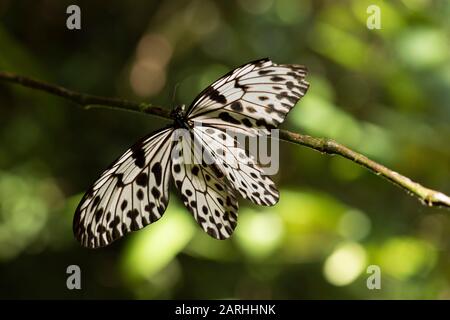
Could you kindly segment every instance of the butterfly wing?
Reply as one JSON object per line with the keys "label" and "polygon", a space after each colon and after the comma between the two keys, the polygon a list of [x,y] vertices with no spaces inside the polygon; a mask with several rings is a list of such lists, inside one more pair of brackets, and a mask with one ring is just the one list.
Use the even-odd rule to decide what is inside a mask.
{"label": "butterfly wing", "polygon": [[239,192],[242,197],[247,199],[258,205],[271,206],[277,203],[279,199],[279,193],[274,183],[264,172],[251,155],[247,154],[241,147],[237,140],[225,132],[217,128],[201,126],[196,126],[193,130],[195,136],[202,144],[206,150],[211,155],[220,171],[224,173],[228,181],[235,190]]}
{"label": "butterfly wing", "polygon": [[[278,65],[266,58],[242,66],[225,75],[203,91],[193,102],[186,113],[186,121],[206,125],[210,130],[199,144],[192,138],[200,132],[194,130],[174,141],[174,129],[170,127],[159,131],[142,139],[127,151],[106,170],[83,197],[76,211],[73,227],[76,238],[85,246],[93,248],[105,246],[128,233],[139,229],[159,219],[167,207],[169,195],[169,181],[171,172],[185,205],[205,232],[217,239],[229,238],[236,227],[238,206],[235,190],[255,203],[263,205],[274,205],[278,200],[278,192],[272,182],[249,156],[235,143],[233,138],[220,130],[228,130],[249,135],[267,134],[283,122],[287,114],[307,91],[309,84],[305,81],[306,69],[298,65]],[[203,153],[202,145],[207,147]],[[218,149],[226,151],[219,154]]]}
{"label": "butterfly wing", "polygon": [[173,150],[172,172],[176,187],[180,193],[184,204],[192,214],[201,228],[211,236],[217,239],[225,239],[231,236],[236,226],[237,220],[238,203],[234,191],[228,184],[224,175],[211,161],[208,154],[202,154],[201,146],[196,140],[192,138],[192,132],[186,131],[179,136]]}
{"label": "butterfly wing", "polygon": [[309,84],[304,79],[307,72],[306,68],[300,65],[290,65],[276,64],[268,59],[262,59],[244,65],[232,71],[216,81],[202,92],[193,102],[187,111],[187,119],[193,121],[223,129],[232,130],[236,132],[255,135],[263,133],[267,134],[283,122],[287,114],[307,91]]}
{"label": "butterfly wing", "polygon": [[172,145],[171,137],[173,132],[173,128],[167,128],[158,131],[140,140],[128,150],[107,169],[91,187],[82,199],[76,211],[73,226],[74,234],[83,246],[93,248],[105,246],[117,239],[132,231],[138,230],[149,224],[158,220],[164,212],[168,204],[169,194],[170,165],[171,161],[170,156]]}

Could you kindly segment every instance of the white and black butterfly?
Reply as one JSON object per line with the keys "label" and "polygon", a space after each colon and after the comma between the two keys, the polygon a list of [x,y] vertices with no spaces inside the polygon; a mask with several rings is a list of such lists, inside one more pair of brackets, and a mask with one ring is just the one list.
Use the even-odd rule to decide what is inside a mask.
{"label": "white and black butterfly", "polygon": [[[299,65],[279,65],[266,58],[239,67],[217,80],[200,94],[184,112],[184,107],[177,107],[171,114],[174,121],[172,126],[159,130],[141,139],[112,164],[89,189],[82,199],[76,211],[73,226],[74,234],[83,246],[93,248],[105,246],[132,231],[136,231],[161,218],[169,202],[169,183],[173,180],[184,204],[204,231],[216,239],[225,239],[231,236],[236,226],[238,209],[237,194],[259,205],[272,206],[279,200],[279,194],[273,182],[227,131],[249,135],[270,134],[270,130],[278,127],[298,101],[307,91],[309,84],[305,81],[306,69]],[[199,159],[195,150],[198,146],[206,150],[201,155],[209,159]],[[175,137],[180,128],[187,130],[189,134]],[[185,161],[188,156],[197,161]]]}

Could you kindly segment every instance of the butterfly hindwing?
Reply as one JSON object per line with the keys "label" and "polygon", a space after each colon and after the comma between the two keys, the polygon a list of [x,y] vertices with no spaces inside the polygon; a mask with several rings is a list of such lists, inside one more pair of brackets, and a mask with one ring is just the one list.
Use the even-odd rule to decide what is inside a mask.
{"label": "butterfly hindwing", "polygon": [[76,211],[74,219],[74,232],[76,237],[84,246],[92,248],[105,246],[117,239],[132,231],[138,230],[160,218],[167,207],[169,196],[170,162],[172,128],[167,128],[150,135],[142,139],[129,149],[105,171],[84,196]]}
{"label": "butterfly hindwing", "polygon": [[215,163],[225,175],[227,179],[234,189],[238,191],[242,197],[250,200],[255,204],[267,206],[271,206],[277,203],[279,199],[279,193],[275,186],[274,182],[267,176],[251,155],[247,154],[236,139],[222,130],[213,127],[197,126],[193,130],[198,140],[202,141],[202,144],[212,157]]}
{"label": "butterfly hindwing", "polygon": [[176,187],[181,194],[181,198],[184,204],[192,214],[197,222],[202,228],[206,232],[211,236],[217,239],[225,239],[231,236],[236,226],[237,220],[238,203],[233,189],[229,186],[223,173],[210,161],[204,160],[210,157],[206,154],[201,155],[201,147],[192,137],[191,133],[187,131],[187,134],[180,135],[178,142],[174,145],[173,154],[172,172]]}

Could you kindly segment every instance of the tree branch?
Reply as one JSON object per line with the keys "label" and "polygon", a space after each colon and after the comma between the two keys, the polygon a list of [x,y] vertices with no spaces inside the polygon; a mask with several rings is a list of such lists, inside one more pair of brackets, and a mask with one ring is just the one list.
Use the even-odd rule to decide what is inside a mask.
{"label": "tree branch", "polygon": [[[376,174],[380,175],[418,198],[422,204],[450,208],[450,197],[441,192],[427,188],[396,172],[366,157],[331,139],[318,138],[300,134],[284,130],[280,130],[280,139],[289,142],[305,146],[330,155],[339,155],[367,168]],[[49,93],[69,100],[87,109],[95,107],[125,110],[153,115],[170,120],[169,111],[161,107],[146,103],[139,103],[122,99],[104,97],[86,94],[71,90],[66,88],[12,73],[0,71],[0,80],[2,80]]]}

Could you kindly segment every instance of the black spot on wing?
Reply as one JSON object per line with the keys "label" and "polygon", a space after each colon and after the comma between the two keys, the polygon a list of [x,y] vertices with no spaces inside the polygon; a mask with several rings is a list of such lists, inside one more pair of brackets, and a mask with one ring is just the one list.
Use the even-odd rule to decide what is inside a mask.
{"label": "black spot on wing", "polygon": [[103,208],[99,208],[95,213],[95,221],[98,222],[99,222],[103,214]]}
{"label": "black spot on wing", "polygon": [[265,127],[268,131],[269,130],[277,128],[271,124],[267,123],[265,119],[263,118],[256,120],[256,125],[259,126]]}
{"label": "black spot on wing", "polygon": [[269,79],[272,81],[277,82],[284,81],[285,79],[285,78],[278,76],[274,76]]}
{"label": "black spot on wing", "polygon": [[100,197],[97,195],[94,199],[93,203],[92,208],[96,207],[100,201]]}
{"label": "black spot on wing", "polygon": [[143,200],[144,196],[143,190],[141,189],[139,189],[136,194],[136,195],[139,200]]}
{"label": "black spot on wing", "polygon": [[206,232],[211,236],[214,238],[217,238],[217,234],[216,230],[210,227],[207,227],[207,228]]}
{"label": "black spot on wing", "polygon": [[[285,99],[289,100],[292,104],[294,104],[300,99],[290,95],[286,92],[282,92],[278,94],[277,93],[276,98],[279,100]],[[293,106],[288,106],[291,107]]]}
{"label": "black spot on wing", "polygon": [[121,205],[121,209],[123,212],[126,208],[128,203],[127,200],[124,200]]}
{"label": "black spot on wing", "polygon": [[258,74],[261,75],[266,75],[270,73],[271,72],[273,72],[273,70],[268,69],[265,69],[258,71]]}
{"label": "black spot on wing", "polygon": [[197,166],[193,166],[191,171],[193,175],[197,176],[199,171],[199,167]]}
{"label": "black spot on wing", "polygon": [[155,199],[159,199],[159,198],[161,194],[159,190],[155,187],[153,187],[151,191],[151,192]]}
{"label": "black spot on wing", "polygon": [[132,153],[131,157],[135,160],[134,162],[139,168],[143,168],[145,165],[145,152],[139,144],[135,144],[131,149]]}
{"label": "black spot on wing", "polygon": [[162,168],[160,162],[156,162],[152,167],[152,173],[154,174],[156,182],[158,186],[161,185],[162,175]]}
{"label": "black spot on wing", "polygon": [[139,226],[137,222],[137,217],[139,216],[139,212],[137,209],[133,209],[133,210],[128,211],[127,215],[129,219],[130,217],[131,222],[130,229],[133,231],[135,231],[139,229]]}
{"label": "black spot on wing", "polygon": [[136,177],[136,181],[137,185],[144,187],[148,184],[148,177],[147,173],[143,172],[142,172]]}
{"label": "black spot on wing", "polygon": [[[102,224],[98,225],[97,230],[97,232],[101,234],[105,233],[107,229],[102,225],[100,225]],[[104,240],[102,239],[104,238],[100,237],[101,240]]]}
{"label": "black spot on wing", "polygon": [[123,174],[121,173],[117,174],[114,174],[114,178],[115,176],[117,180],[117,184],[116,186],[120,188],[123,188],[125,186],[123,182]]}
{"label": "black spot on wing", "polygon": [[248,118],[244,118],[243,120],[242,118],[242,122],[246,127],[250,128],[254,126],[252,124],[251,122]]}
{"label": "black spot on wing", "polygon": [[249,87],[246,85],[240,84],[238,80],[236,80],[234,86],[236,88],[242,89],[243,91],[247,91]]}
{"label": "black spot on wing", "polygon": [[227,101],[224,95],[220,94],[219,91],[211,87],[210,88],[206,94],[206,96],[210,98],[211,100],[222,104],[226,104],[227,102]]}
{"label": "black spot on wing", "polygon": [[[213,171],[215,176],[220,179],[224,177],[224,176],[223,172],[219,169],[217,165],[213,163],[211,166],[211,168]],[[207,180],[209,180],[208,178]]]}
{"label": "black spot on wing", "polygon": [[219,114],[219,118],[224,121],[229,123],[236,124],[240,124],[240,121],[234,118],[227,112],[222,112]]}
{"label": "black spot on wing", "polygon": [[120,223],[121,222],[119,216],[116,216],[109,224],[109,228],[115,230],[116,230],[117,227]]}
{"label": "black spot on wing", "polygon": [[233,102],[230,107],[233,111],[240,112],[244,111],[243,110],[242,104],[238,101],[234,102]]}
{"label": "black spot on wing", "polygon": [[256,109],[255,108],[251,106],[247,106],[246,109],[248,112],[252,113],[256,113]]}

